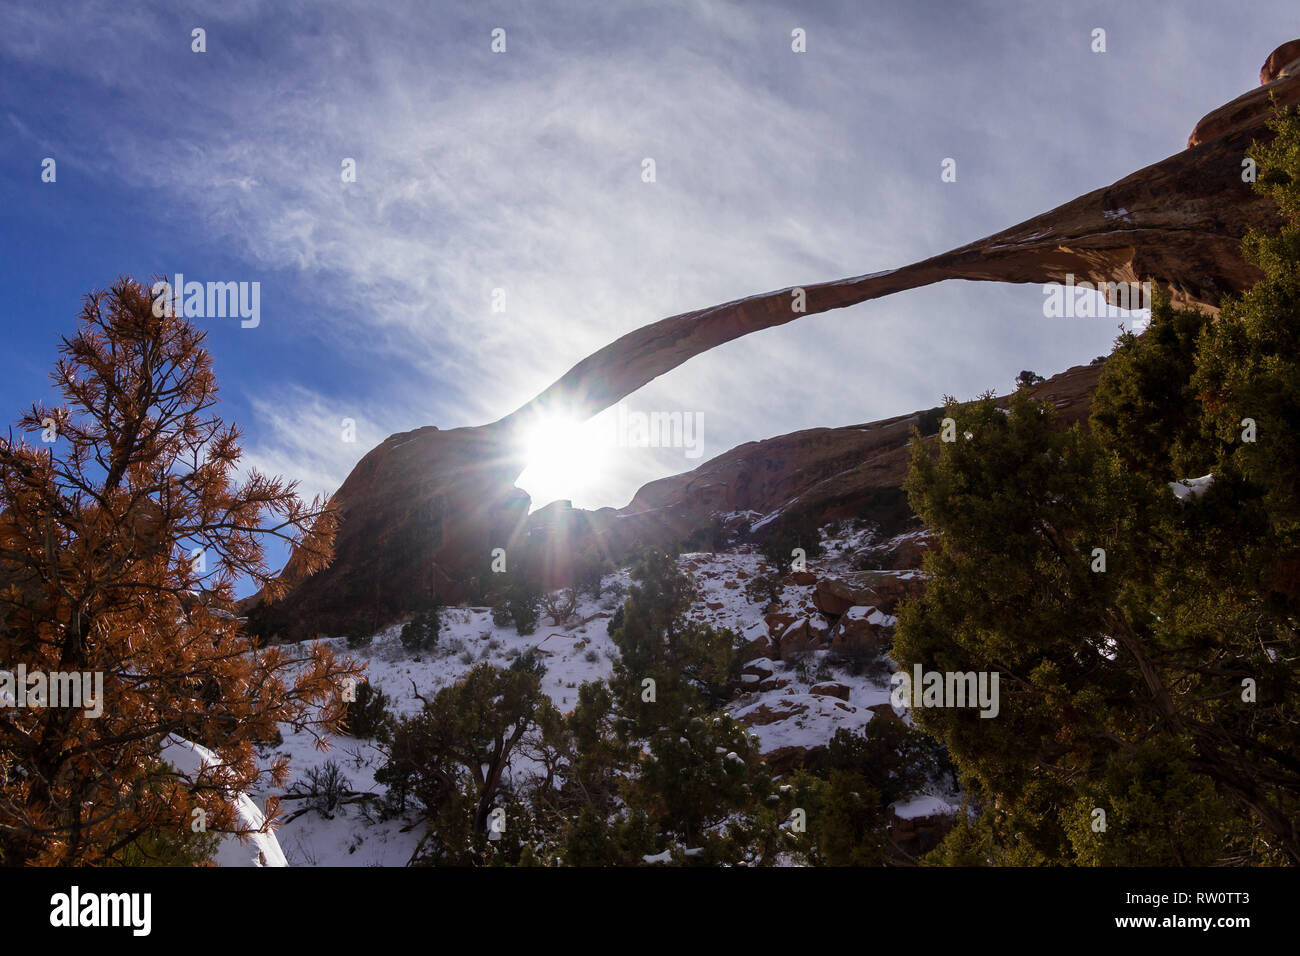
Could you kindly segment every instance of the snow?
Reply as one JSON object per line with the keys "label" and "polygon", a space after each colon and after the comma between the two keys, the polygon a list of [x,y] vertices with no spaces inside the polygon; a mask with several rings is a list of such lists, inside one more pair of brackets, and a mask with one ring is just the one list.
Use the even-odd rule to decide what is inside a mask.
{"label": "snow", "polygon": [[847,620],[856,621],[864,620],[870,624],[885,627],[892,627],[896,625],[897,620],[895,616],[886,614],[873,607],[856,606],[849,609],[844,616]]}
{"label": "snow", "polygon": [[[266,825],[265,815],[243,791],[231,795],[240,825],[248,831],[248,844],[241,843],[237,837],[226,837],[218,849],[217,862],[223,865],[241,863],[257,866],[287,866],[288,864],[274,833]],[[161,757],[183,774],[189,774],[191,781],[205,769],[221,765],[217,755],[203,746],[172,734],[163,749]]]}
{"label": "snow", "polygon": [[1198,497],[1203,494],[1213,484],[1214,478],[1213,474],[1208,474],[1199,478],[1181,480],[1169,483],[1170,488],[1179,499],[1184,501],[1189,498]]}
{"label": "snow", "polygon": [[[540,685],[561,712],[571,711],[577,702],[577,688],[585,681],[610,680],[618,652],[607,632],[610,617],[621,605],[631,581],[627,569],[606,576],[600,599],[581,594],[574,619],[556,626],[544,615],[534,635],[519,636],[512,626],[495,627],[488,607],[449,607],[441,610],[437,647],[416,657],[400,646],[400,624],[377,633],[369,645],[349,650],[343,637],[321,638],[323,643],[364,663],[369,682],[390,696],[390,707],[397,716],[414,715],[423,705],[416,692],[428,698],[458,681],[480,660],[503,667],[533,649],[547,668]],[[760,657],[751,661],[737,694],[724,708],[751,732],[759,753],[768,754],[785,747],[824,747],[841,727],[858,732],[874,717],[869,707],[890,703],[889,671],[856,673],[822,649],[797,662]],[[252,847],[232,840],[222,846],[217,859],[224,865],[249,865],[260,852],[268,865],[403,866],[409,861],[425,829],[416,810],[381,821],[374,807],[363,802],[341,805],[329,820],[300,801],[284,800],[277,831],[252,835]],[[766,605],[745,594],[745,582],[767,572],[762,556],[748,545],[724,552],[681,554],[678,566],[694,580],[698,597],[687,613],[692,620],[735,631],[743,643],[767,637]],[[265,820],[256,806],[271,796],[286,796],[313,769],[335,760],[349,781],[351,792],[381,799],[385,788],[373,778],[386,759],[372,741],[335,736],[323,752],[310,734],[281,724],[282,744],[258,752],[265,764],[282,754],[290,759],[291,777],[285,789],[265,788],[234,797],[248,829],[260,829]],[[845,573],[855,552],[879,542],[870,529],[856,529],[848,521],[825,534],[825,555],[808,561],[808,569],[819,575]],[[784,585],[777,611],[824,626],[824,620],[812,602],[813,585]],[[507,770],[507,780],[520,784],[544,769],[517,751]],[[874,607],[852,608],[848,616],[891,628],[896,619]],[[848,700],[811,692],[812,685],[833,680],[849,687]],[[925,538],[924,530],[895,537],[890,546]],[[670,863],[671,852],[646,856],[645,863]],[[899,579],[916,578],[918,570],[899,571]],[[285,651],[305,655],[307,648],[289,646]],[[729,516],[751,518],[754,511]],[[760,519],[765,524],[781,511]]]}
{"label": "snow", "polygon": [[857,283],[862,281],[884,277],[893,274],[899,270],[892,269],[854,277],[848,278],[831,283],[829,285],[845,285]]}
{"label": "snow", "polygon": [[753,523],[750,527],[751,532],[759,530],[773,521],[782,514],[782,509],[777,509],[759,520]]}
{"label": "snow", "polygon": [[[849,703],[833,697],[805,692],[788,693],[781,696],[763,695],[731,711],[731,715],[742,723],[751,718],[761,720],[769,713],[787,714],[783,719],[754,724],[749,728],[757,738],[759,753],[766,754],[787,747],[810,749],[826,745],[838,729],[861,730],[875,716],[866,708],[871,704],[886,703],[889,698],[888,687],[877,689],[861,682],[857,688],[851,686]],[[859,704],[853,703],[854,690],[858,690]]]}
{"label": "snow", "polygon": [[901,819],[913,819],[941,815],[952,815],[958,812],[958,808],[941,797],[930,795],[924,795],[905,801],[900,801],[890,805],[896,816]]}

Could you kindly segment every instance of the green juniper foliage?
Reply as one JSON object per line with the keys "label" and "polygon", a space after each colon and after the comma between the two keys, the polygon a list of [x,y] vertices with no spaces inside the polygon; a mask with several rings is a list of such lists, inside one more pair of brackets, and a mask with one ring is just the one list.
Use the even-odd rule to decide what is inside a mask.
{"label": "green juniper foliage", "polygon": [[541,601],[541,593],[539,588],[522,577],[517,580],[511,581],[498,595],[492,607],[492,617],[494,624],[500,627],[513,625],[520,636],[528,636],[535,632],[540,615]]}
{"label": "green juniper foliage", "polygon": [[[679,571],[674,556],[651,548],[632,570],[635,583],[616,621],[611,621],[610,636],[620,651],[612,687],[621,709],[638,735],[644,737],[665,726],[680,723],[698,708],[713,709],[728,697],[727,690],[739,678],[741,663],[736,651],[737,637],[732,631],[686,620],[686,612],[696,598],[691,578]],[[645,680],[653,680],[654,700],[648,700]]]}
{"label": "green juniper foliage", "polygon": [[384,741],[389,740],[395,721],[389,710],[390,699],[386,694],[366,681],[357,685],[355,689],[355,699],[348,702],[344,726],[344,731],[354,738]]}
{"label": "green juniper foliage", "polygon": [[[1006,415],[995,410],[991,397],[946,411],[958,421],[958,441],[925,444],[914,434],[909,500],[942,544],[926,561],[930,579],[924,598],[903,604],[893,652],[902,670],[998,671],[1002,709],[995,720],[961,708],[918,709],[918,723],[945,741],[979,815],[957,827],[934,857],[936,862],[1183,865],[1300,862],[1300,691],[1296,639],[1300,615],[1300,160],[1300,122],[1293,113],[1275,123],[1276,139],[1251,149],[1263,172],[1255,187],[1273,197],[1286,223],[1278,234],[1249,233],[1244,256],[1264,273],[1261,281],[1214,316],[1157,297],[1147,332],[1121,335],[1102,372],[1089,427],[1058,428],[1052,407],[1017,391]],[[1211,475],[1193,491],[1169,483]]]}
{"label": "green juniper foliage", "polygon": [[416,653],[432,649],[436,644],[440,628],[440,623],[437,606],[415,614],[411,620],[403,626],[400,636],[401,645],[409,651]]}
{"label": "green juniper foliage", "polygon": [[[544,669],[532,653],[520,655],[507,671],[483,663],[392,729],[388,761],[375,778],[389,787],[387,813],[419,812],[426,829],[412,863],[435,865],[546,865],[633,866],[651,863],[752,866],[799,862],[815,865],[878,865],[893,858],[885,822],[888,805],[934,785],[950,786],[941,749],[932,740],[894,720],[873,721],[861,735],[839,733],[821,761],[795,774],[793,785],[778,786],[752,732],[719,709],[736,685],[739,663],[733,634],[689,621],[695,588],[670,554],[651,549],[633,569],[635,584],[610,629],[622,652],[612,682],[586,682],[578,688],[572,711],[562,715],[539,689]],[[644,699],[641,679],[652,674],[657,686],[653,701]],[[492,833],[492,813],[503,813],[504,830]],[[522,775],[515,757],[526,758],[530,772]],[[790,825],[797,815],[806,820],[806,829]]]}
{"label": "green juniper foliage", "polygon": [[776,519],[762,544],[762,552],[767,563],[783,575],[791,571],[792,553],[795,548],[802,548],[807,557],[817,557],[823,553],[820,528],[813,515],[788,513]]}
{"label": "green juniper foliage", "polygon": [[[511,757],[526,733],[555,718],[550,700],[541,692],[537,675],[524,669],[499,669],[485,663],[475,667],[460,683],[443,689],[416,714],[400,721],[393,733],[389,762],[376,773],[376,780],[389,786],[391,795],[402,808],[411,797],[423,807],[429,825],[416,853],[417,862],[440,864],[465,864],[490,861],[493,851],[488,819],[500,800],[510,798],[505,774]],[[506,845],[522,853],[522,846],[508,841]]]}

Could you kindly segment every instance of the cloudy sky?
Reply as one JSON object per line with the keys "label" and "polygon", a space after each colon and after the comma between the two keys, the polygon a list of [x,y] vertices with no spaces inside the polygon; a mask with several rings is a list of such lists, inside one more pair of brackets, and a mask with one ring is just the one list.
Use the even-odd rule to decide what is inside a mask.
{"label": "cloudy sky", "polygon": [[[205,318],[227,415],[245,428],[248,462],[301,480],[306,491],[335,489],[359,457],[390,433],[430,424],[445,428],[490,422],[520,406],[580,359],[619,335],[658,318],[752,294],[897,267],[1000,230],[1178,151],[1202,114],[1255,85],[1265,55],[1300,32],[1294,0],[1236,5],[1192,2],[704,2],[264,2],[228,0],[218,3],[0,2],[0,220],[3,230],[0,401],[10,418],[47,390],[58,335],[72,331],[82,295],[122,274],[261,283],[260,325]],[[628,409],[702,414],[705,457],[792,430],[869,421],[1011,385],[1021,368],[1049,375],[1109,350],[1115,319],[1044,319],[1041,287],[954,282],[790,323],[705,353],[628,398]],[[524,489],[589,507],[625,504],[643,482],[698,465],[679,450],[640,449],[603,457],[599,465]],[[940,163],[957,159],[957,182],[941,182]],[[1106,29],[1106,53],[1092,53],[1092,30]],[[56,182],[40,181],[45,157],[56,160]],[[791,51],[794,29],[806,31],[806,53]],[[193,29],[204,29],[206,52],[193,52]],[[343,418],[356,421],[356,441],[344,441]],[[643,181],[644,159],[654,159],[655,182]],[[355,183],[340,175],[346,159],[355,160]],[[505,52],[492,51],[495,29],[504,30]]]}

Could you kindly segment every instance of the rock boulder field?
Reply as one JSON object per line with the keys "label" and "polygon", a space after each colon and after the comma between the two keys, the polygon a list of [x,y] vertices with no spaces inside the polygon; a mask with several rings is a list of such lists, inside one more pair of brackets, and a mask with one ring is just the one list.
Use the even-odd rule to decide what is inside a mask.
{"label": "rock boulder field", "polygon": [[[626,508],[579,512],[556,504],[528,517],[529,497],[514,485],[524,466],[521,437],[537,414],[559,409],[587,418],[704,351],[753,332],[948,279],[1021,283],[1137,283],[1150,279],[1178,301],[1216,310],[1223,296],[1249,288],[1259,274],[1240,259],[1240,240],[1250,226],[1275,225],[1276,211],[1242,179],[1251,142],[1266,139],[1274,104],[1300,104],[1300,39],[1275,49],[1260,71],[1261,86],[1216,109],[1195,125],[1186,150],[992,236],[896,269],[841,280],[793,286],[661,320],[623,336],[581,361],[525,406],[491,425],[444,430],[428,427],[390,436],[359,462],[333,497],[342,521],[331,566],[299,581],[292,557],[284,572],[296,584],[283,600],[267,606],[256,596],[242,603],[256,631],[292,640],[343,632],[359,618],[376,627],[397,620],[428,595],[459,602],[490,549],[544,536],[553,550],[546,571],[550,582],[563,582],[575,542],[617,557],[642,544],[685,535],[719,513],[751,511],[763,514],[787,507],[825,517],[851,515],[876,506],[884,517],[898,509],[897,489],[906,469],[906,443],[915,414],[848,428],[814,429],[740,446],[691,471],[645,485]],[[1099,369],[1082,366],[1035,387],[1041,398],[1058,391],[1065,421],[1083,419]],[[800,288],[804,310],[794,310]]]}

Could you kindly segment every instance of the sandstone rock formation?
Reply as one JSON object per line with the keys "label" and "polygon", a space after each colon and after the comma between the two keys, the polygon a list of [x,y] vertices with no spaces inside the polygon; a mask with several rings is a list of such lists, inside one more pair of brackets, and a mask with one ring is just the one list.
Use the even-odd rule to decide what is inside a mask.
{"label": "sandstone rock formation", "polygon": [[1257,127],[1260,117],[1271,114],[1274,98],[1277,106],[1283,108],[1300,103],[1300,40],[1294,40],[1278,48],[1269,56],[1260,72],[1260,86],[1231,101],[1208,114],[1196,126],[1188,140],[1188,148],[1195,147],[1229,135],[1237,131]]}
{"label": "sandstone rock formation", "polygon": [[[1239,241],[1249,227],[1275,224],[1275,211],[1242,180],[1241,165],[1253,140],[1267,137],[1272,98],[1283,104],[1300,102],[1299,39],[1279,47],[1263,65],[1260,87],[1212,112],[1196,125],[1187,150],[992,236],[894,270],[804,286],[805,311],[794,312],[791,287],[664,319],[638,329],[584,359],[528,404],[492,425],[443,431],[428,427],[392,436],[362,459],[334,497],[343,520],[332,566],[298,584],[278,606],[257,607],[257,598],[245,603],[259,632],[298,639],[321,632],[339,633],[360,614],[377,625],[393,620],[432,592],[456,601],[491,546],[506,546],[542,528],[554,542],[554,559],[562,566],[566,543],[581,536],[611,553],[636,542],[689,530],[714,510],[771,510],[793,501],[826,517],[861,508],[864,493],[897,488],[905,468],[904,447],[913,415],[850,429],[816,429],[742,446],[690,472],[648,485],[621,511],[576,512],[559,507],[547,510],[544,527],[526,517],[528,497],[512,485],[523,468],[521,435],[536,413],[558,409],[582,416],[594,414],[694,356],[753,331],[948,279],[1027,283],[1065,282],[1068,275],[1095,283],[1157,281],[1177,300],[1216,309],[1223,295],[1247,288],[1258,276],[1239,256]],[[1089,370],[1073,370],[1067,389],[1096,380]]]}

